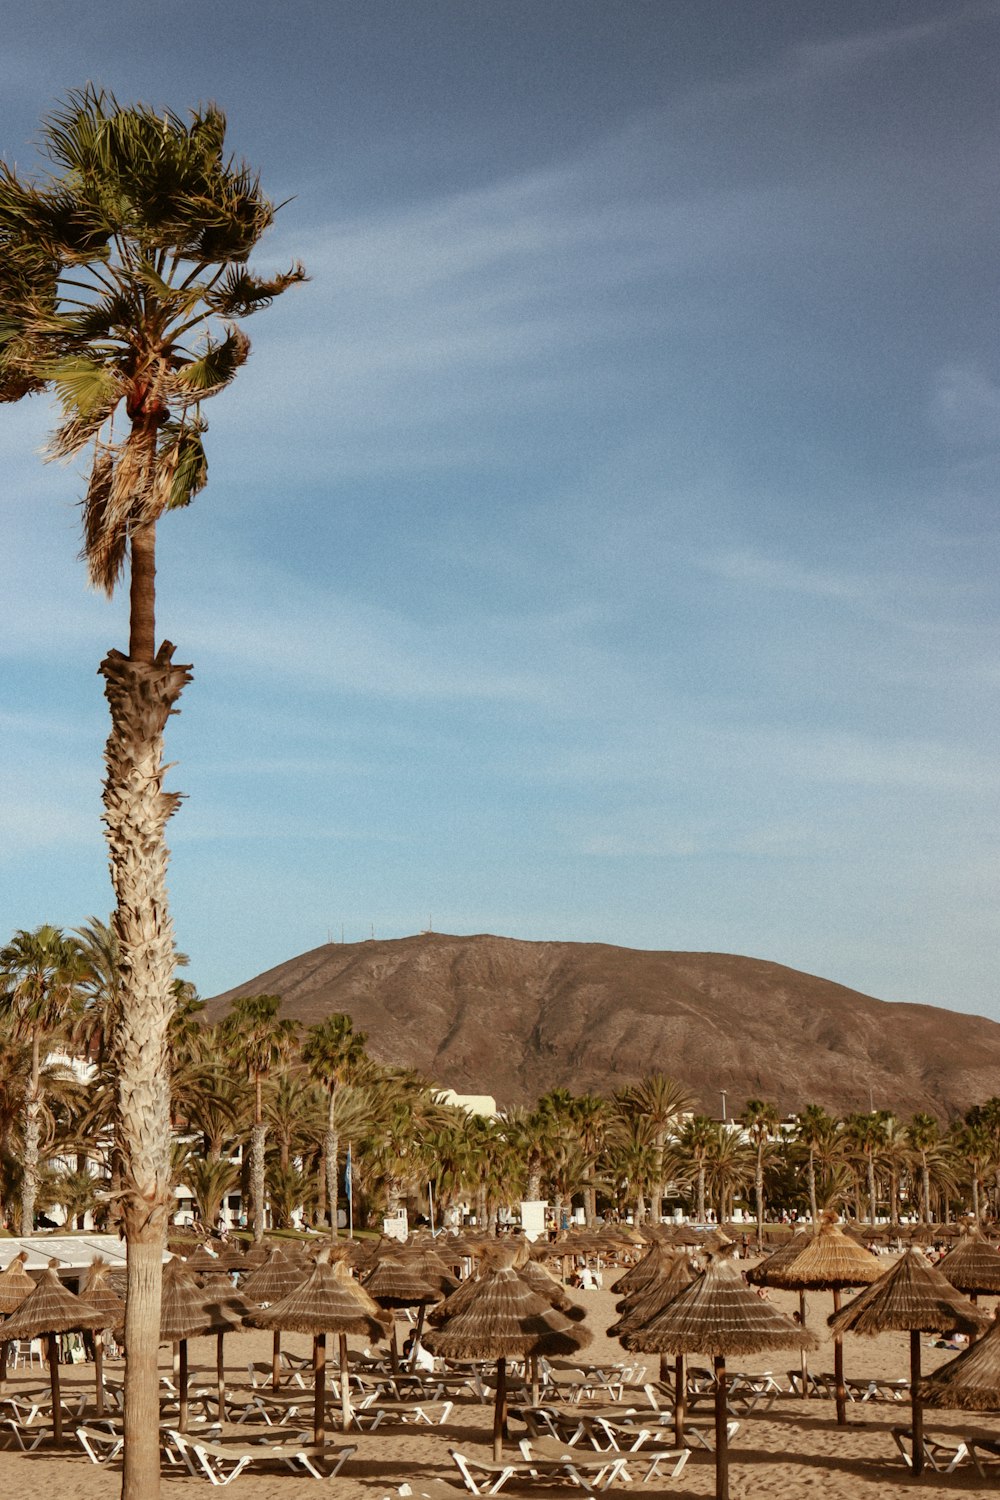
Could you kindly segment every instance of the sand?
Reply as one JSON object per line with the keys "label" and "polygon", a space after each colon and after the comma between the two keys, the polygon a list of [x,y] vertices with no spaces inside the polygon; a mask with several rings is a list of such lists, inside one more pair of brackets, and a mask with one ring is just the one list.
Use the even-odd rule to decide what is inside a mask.
{"label": "sand", "polygon": [[[826,1500],[899,1500],[918,1487],[900,1461],[890,1434],[891,1426],[909,1424],[909,1404],[850,1403],[848,1429],[836,1428],[832,1402],[781,1395],[767,1413],[745,1417],[731,1447],[731,1493],[735,1500],[791,1500],[822,1491]],[[463,1400],[444,1427],[399,1427],[349,1435],[358,1450],[333,1483],[339,1500],[382,1500],[409,1483],[415,1500],[450,1500],[459,1493],[458,1474],[446,1451],[453,1445],[489,1457],[492,1410]],[[62,1454],[0,1450],[0,1496],[57,1495],[60,1500],[109,1500],[120,1493],[120,1466],[94,1467],[80,1449],[69,1448]],[[908,1335],[898,1334],[873,1339],[846,1337],[845,1366],[848,1377],[902,1378],[908,1374]],[[232,1491],[246,1500],[302,1500],[319,1492],[313,1479],[272,1471],[262,1475],[243,1473]],[[602,1331],[614,1321],[614,1296],[608,1290],[578,1294],[588,1308],[588,1325],[596,1335],[586,1357],[592,1360],[630,1358]],[[227,1339],[227,1379],[234,1385],[247,1382],[247,1361],[270,1358],[270,1335],[247,1332]],[[686,1498],[714,1495],[714,1455],[696,1450],[670,1493]],[[953,1412],[927,1412],[926,1426],[930,1435],[979,1431],[1000,1437],[1000,1419]],[[925,1470],[924,1487],[976,1497],[996,1494],[996,1485],[980,1479],[968,1463],[948,1477]],[[215,1340],[194,1340],[189,1347],[193,1382],[214,1383]],[[212,1493],[207,1481],[165,1471],[162,1492],[179,1500]],[[778,1354],[731,1362],[753,1372],[772,1370],[786,1385],[785,1372],[798,1363],[798,1355]],[[825,1339],[825,1317],[832,1307],[831,1296],[810,1294],[808,1324]],[[93,1366],[63,1366],[64,1386],[92,1386]],[[923,1339],[925,1372],[954,1356]],[[39,1386],[38,1370],[13,1372],[6,1390]],[[828,1341],[809,1360],[815,1370],[832,1370],[832,1350]],[[294,1353],[309,1354],[311,1340],[286,1334],[282,1346]],[[774,1292],[771,1300],[788,1311],[799,1304],[795,1296]],[[546,1487],[542,1494],[570,1493],[567,1487]],[[522,1428],[512,1422],[511,1452]],[[121,1366],[111,1365],[108,1378],[121,1378]],[[655,1482],[643,1492],[652,1494],[668,1488]],[[169,1369],[169,1350],[161,1351],[164,1370]],[[649,1374],[656,1374],[656,1358],[649,1359]],[[641,1392],[628,1404],[641,1404]]]}

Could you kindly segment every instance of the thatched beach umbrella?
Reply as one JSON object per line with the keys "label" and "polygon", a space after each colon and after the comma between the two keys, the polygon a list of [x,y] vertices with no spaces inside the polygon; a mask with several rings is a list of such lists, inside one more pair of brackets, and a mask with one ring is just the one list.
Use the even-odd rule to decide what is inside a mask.
{"label": "thatched beach umbrella", "polygon": [[970,1296],[973,1301],[980,1295],[1000,1295],[1000,1255],[977,1228],[963,1235],[956,1245],[937,1264],[937,1268],[956,1289]]}
{"label": "thatched beach umbrella", "polygon": [[[694,1274],[691,1261],[687,1255],[679,1253],[662,1261],[660,1275],[617,1304],[617,1309],[621,1315],[618,1322],[607,1330],[608,1336],[620,1339],[623,1335],[643,1328],[657,1316],[669,1302],[694,1281]],[[674,1356],[674,1417],[675,1439],[679,1446],[683,1441],[686,1406],[686,1354],[679,1353]],[[662,1350],[659,1354],[661,1383],[670,1378],[667,1366],[668,1355]]]}
{"label": "thatched beach umbrella", "polygon": [[835,1334],[850,1332],[872,1336],[889,1331],[908,1331],[910,1336],[910,1374],[913,1447],[912,1463],[914,1475],[920,1475],[923,1467],[923,1416],[920,1395],[920,1334],[933,1331],[958,1331],[974,1335],[985,1325],[986,1316],[954,1288],[917,1247],[910,1247],[892,1268],[828,1321]]}
{"label": "thatched beach umbrella", "polygon": [[[777,1278],[812,1241],[817,1231],[811,1225],[796,1232],[790,1239],[745,1273],[748,1283],[764,1286],[778,1286],[782,1284]],[[801,1394],[804,1400],[808,1395],[808,1369],[807,1354],[804,1349],[801,1353]],[[806,1287],[802,1286],[798,1288],[799,1302],[799,1316],[801,1325],[806,1327],[807,1315]]]}
{"label": "thatched beach umbrella", "polygon": [[987,1331],[968,1348],[920,1382],[920,1396],[924,1405],[940,1408],[952,1408],[982,1412],[1000,1412],[1000,1320],[995,1319]]}
{"label": "thatched beach umbrella", "polygon": [[104,1314],[61,1284],[54,1269],[50,1267],[43,1271],[32,1291],[0,1326],[0,1338],[6,1340],[46,1336],[53,1410],[53,1428],[56,1444],[62,1441],[62,1416],[60,1400],[58,1334],[71,1331],[91,1330],[103,1326]]}
{"label": "thatched beach umbrella", "polygon": [[[834,1315],[840,1309],[842,1290],[876,1282],[881,1274],[877,1260],[838,1224],[836,1214],[826,1211],[821,1214],[818,1232],[794,1259],[782,1265],[771,1266],[768,1284],[793,1290],[830,1290],[833,1295]],[[847,1423],[847,1397],[844,1375],[842,1338],[834,1331],[835,1400],[837,1424],[843,1426]]]}
{"label": "thatched beach umbrella", "polygon": [[511,1356],[527,1359],[534,1355],[574,1354],[591,1342],[590,1332],[557,1312],[548,1300],[533,1290],[511,1265],[486,1270],[472,1283],[465,1284],[433,1313],[431,1321],[438,1324],[425,1336],[426,1347],[437,1356],[461,1360],[496,1360],[497,1384],[493,1431],[494,1455],[498,1462],[501,1456],[506,1414],[506,1359]]}
{"label": "thatched beach umbrella", "polygon": [[253,1326],[311,1334],[313,1339],[314,1407],[314,1442],[319,1446],[325,1441],[325,1380],[327,1331],[339,1334],[342,1417],[345,1432],[350,1424],[347,1335],[354,1334],[377,1340],[386,1336],[386,1315],[353,1277],[342,1261],[333,1264],[321,1259],[306,1279],[288,1296],[266,1308],[249,1312],[246,1321]]}
{"label": "thatched beach umbrella", "polygon": [[728,1423],[726,1361],[728,1355],[745,1355],[774,1350],[815,1346],[816,1338],[747,1287],[735,1262],[729,1257],[714,1259],[704,1274],[673,1299],[644,1327],[622,1337],[623,1346],[635,1352],[680,1354],[699,1353],[712,1356],[715,1376],[716,1500],[728,1500]]}
{"label": "thatched beach umbrella", "polygon": [[96,1416],[103,1417],[104,1405],[103,1360],[104,1346],[103,1333],[105,1329],[115,1328],[123,1322],[125,1314],[125,1303],[112,1289],[108,1281],[111,1266],[101,1257],[96,1257],[84,1277],[81,1286],[81,1292],[89,1303],[104,1315],[104,1321],[94,1333]]}
{"label": "thatched beach umbrella", "polygon": [[223,1271],[202,1278],[200,1287],[205,1321],[201,1335],[215,1334],[216,1340],[216,1360],[217,1392],[220,1416],[223,1412],[226,1387],[224,1357],[224,1339],[226,1334],[238,1331],[243,1328],[243,1320],[250,1311],[250,1305],[244,1294],[233,1286],[229,1276]]}
{"label": "thatched beach umbrella", "polygon": [[[427,1305],[439,1301],[457,1288],[458,1283],[444,1266],[434,1266],[426,1256],[407,1256],[397,1248],[390,1253],[383,1254],[363,1278],[361,1283],[370,1296],[384,1309],[391,1311],[415,1307],[419,1309],[414,1346],[419,1341]],[[390,1358],[394,1376],[400,1370],[395,1322],[393,1318],[390,1334]]]}
{"label": "thatched beach umbrella", "polygon": [[210,1329],[201,1288],[186,1264],[177,1258],[172,1258],[163,1265],[160,1326],[160,1342],[175,1345],[175,1372],[178,1390],[178,1430],[186,1433],[188,1418],[188,1339],[209,1333]]}
{"label": "thatched beach umbrella", "polygon": [[[34,1288],[35,1282],[24,1269],[24,1264],[28,1258],[27,1252],[21,1251],[11,1261],[6,1269],[0,1273],[0,1314],[7,1314],[13,1312]],[[4,1338],[0,1343],[0,1388],[6,1378],[7,1368],[8,1341]]]}
{"label": "thatched beach umbrella", "polygon": [[[247,1302],[266,1307],[283,1299],[304,1282],[309,1274],[309,1268],[302,1262],[289,1259],[279,1247],[272,1247],[264,1263],[244,1281],[241,1290]],[[280,1369],[279,1362],[281,1338],[281,1328],[275,1328],[273,1335],[272,1360],[272,1389],[277,1391],[280,1383]]]}
{"label": "thatched beach umbrella", "polygon": [[663,1243],[657,1242],[650,1246],[641,1259],[628,1269],[612,1284],[611,1289],[618,1297],[625,1298],[649,1285],[659,1281],[672,1262],[674,1250]]}

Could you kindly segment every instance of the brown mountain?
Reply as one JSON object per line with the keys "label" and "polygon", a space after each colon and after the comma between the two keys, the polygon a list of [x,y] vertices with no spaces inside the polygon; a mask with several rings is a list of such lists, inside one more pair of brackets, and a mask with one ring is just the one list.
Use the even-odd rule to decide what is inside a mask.
{"label": "brown mountain", "polygon": [[399,940],[320,946],[208,1001],[207,1017],[217,1020],[235,995],[263,992],[283,995],[284,1012],[307,1026],[334,1012],[348,1012],[379,1062],[413,1067],[436,1083],[460,1092],[493,1094],[501,1105],[531,1103],[551,1087],[607,1093],[656,1070],[678,1078],[697,1095],[705,1112],[718,1114],[724,1088],[730,1111],[739,1111],[748,1097],[768,1097],[788,1111],[814,1101],[837,1113],[871,1107],[892,1109],[903,1116],[924,1109],[944,1118],[1000,1091],[1000,1023],[923,1005],[883,1002],[831,982],[770,962],[723,954],[640,951],[590,943],[520,941],[485,935],[461,937],[427,933]]}

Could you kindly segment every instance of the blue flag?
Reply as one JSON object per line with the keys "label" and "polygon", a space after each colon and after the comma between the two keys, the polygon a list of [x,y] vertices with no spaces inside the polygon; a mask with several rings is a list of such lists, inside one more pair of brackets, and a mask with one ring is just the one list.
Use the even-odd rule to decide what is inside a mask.
{"label": "blue flag", "polygon": [[346,1196],[349,1202],[353,1200],[352,1161],[352,1150],[350,1142],[347,1148],[345,1166],[345,1190]]}

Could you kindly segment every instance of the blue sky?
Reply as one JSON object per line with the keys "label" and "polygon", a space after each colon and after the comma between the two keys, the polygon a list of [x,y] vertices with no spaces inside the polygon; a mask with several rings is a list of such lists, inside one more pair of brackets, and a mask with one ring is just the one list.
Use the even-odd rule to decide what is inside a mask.
{"label": "blue sky", "polygon": [[[258,260],[266,268],[301,256],[313,278],[249,324],[255,353],[233,389],[209,406],[210,488],[161,527],[159,628],[196,672],[169,733],[170,784],[187,795],[170,829],[172,900],[179,942],[205,995],[326,941],[436,930],[746,953],[818,973],[887,999],[925,1001],[997,1016],[997,471],[1000,389],[996,318],[999,4],[945,0],[805,6],[789,0],[396,0],[275,6],[179,1],[162,11],[46,2],[8,17],[0,68],[0,155],[31,172],[39,119],[68,89],[88,81],[176,110],[213,98],[228,112],[231,146],[256,165],[282,210]],[[89,595],[76,554],[79,475],[37,457],[52,415],[40,400],[0,409],[4,585],[0,599],[0,936],[50,920],[70,927],[111,905],[98,808],[105,710],[95,667],[108,646],[126,644],[125,603]]]}

